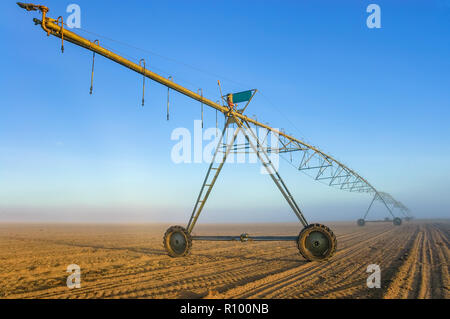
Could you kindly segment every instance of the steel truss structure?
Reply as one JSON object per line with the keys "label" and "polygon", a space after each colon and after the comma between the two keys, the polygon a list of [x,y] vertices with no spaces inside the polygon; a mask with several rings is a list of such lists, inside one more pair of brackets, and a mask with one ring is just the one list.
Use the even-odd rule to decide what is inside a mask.
{"label": "steel truss structure", "polygon": [[[70,42],[93,52],[95,58],[96,53],[131,70],[140,74],[144,77],[142,103],[144,103],[145,77],[168,87],[167,108],[169,110],[169,89],[174,90],[201,103],[203,116],[203,105],[206,105],[225,115],[226,120],[222,133],[193,209],[192,213],[186,228],[179,226],[173,226],[169,228],[164,236],[164,244],[169,255],[173,257],[185,256],[189,253],[193,240],[238,240],[243,241],[256,240],[285,240],[296,241],[300,252],[306,259],[319,261],[328,259],[332,256],[336,248],[336,239],[332,231],[324,225],[308,223],[294,198],[271,160],[270,153],[289,154],[292,164],[318,181],[346,191],[373,194],[374,198],[363,218],[365,219],[374,201],[378,200],[382,202],[394,219],[393,209],[398,209],[404,214],[409,214],[408,209],[389,195],[378,191],[365,179],[357,173],[331,156],[301,140],[269,126],[243,114],[257,90],[235,93],[242,98],[243,94],[252,94],[244,108],[238,109],[232,100],[233,94],[222,97],[224,103],[220,104],[204,97],[201,90],[196,93],[174,82],[172,77],[165,78],[150,70],[143,59],[137,64],[101,46],[98,40],[90,41],[65,28],[61,17],[57,19],[47,18],[48,8],[40,5],[17,3],[20,7],[29,11],[41,11],[42,19],[33,19],[36,25],[40,25],[47,35],[52,35],[61,39],[63,52],[64,41]],[[247,234],[243,234],[239,236],[191,236],[192,232],[223,167],[230,153],[250,152],[250,150],[256,155],[300,222],[304,227],[298,236],[260,236],[252,237]],[[226,129],[235,124],[236,130],[230,140],[226,140]],[[266,146],[269,133],[277,139],[275,145]],[[243,144],[236,143],[236,139],[239,133],[244,134],[246,140]],[[263,128],[268,133],[260,136],[256,133],[256,128]],[[91,85],[92,93],[92,85],[93,69],[92,68]]]}
{"label": "steel truss structure", "polygon": [[[315,180],[344,191],[373,194],[373,198],[363,218],[357,221],[359,225],[363,219],[366,222],[383,222],[389,220],[379,220],[370,221],[366,219],[372,206],[375,201],[381,202],[385,207],[394,221],[397,217],[394,213],[397,209],[407,221],[411,220],[412,216],[409,209],[399,201],[395,200],[391,195],[385,192],[378,191],[366,180],[354,171],[331,156],[308,144],[289,138],[289,136],[276,134],[273,135],[276,140],[275,147],[266,145],[269,134],[273,131],[267,130],[260,139],[260,143],[267,153],[287,153],[290,157],[289,162],[300,171],[304,172]],[[248,153],[249,149],[248,143],[242,143],[235,146],[232,150],[236,153]],[[258,126],[254,125],[255,130]],[[399,223],[397,218],[396,223]]]}

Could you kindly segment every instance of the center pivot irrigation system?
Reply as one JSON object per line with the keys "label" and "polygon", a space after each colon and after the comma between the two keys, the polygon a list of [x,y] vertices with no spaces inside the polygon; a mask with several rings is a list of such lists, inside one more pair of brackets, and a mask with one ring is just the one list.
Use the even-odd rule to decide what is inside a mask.
{"label": "center pivot irrigation system", "polygon": [[[317,223],[309,224],[271,160],[270,153],[288,153],[292,165],[311,176],[316,180],[331,186],[352,192],[373,193],[373,199],[364,217],[358,221],[358,225],[364,225],[369,211],[375,201],[381,201],[392,217],[394,225],[400,225],[402,220],[394,215],[393,210],[398,209],[409,220],[411,217],[407,208],[388,194],[378,191],[366,180],[354,171],[319,149],[243,114],[245,110],[257,91],[252,90],[221,96],[223,102],[214,102],[204,97],[202,91],[198,94],[174,82],[171,77],[165,78],[149,70],[145,65],[145,60],[141,60],[139,65],[99,45],[99,40],[91,41],[66,29],[62,17],[55,19],[47,17],[48,8],[40,5],[17,3],[20,7],[29,11],[41,11],[42,19],[33,19],[36,25],[40,25],[45,32],[61,39],[63,52],[65,40],[91,51],[95,54],[101,55],[138,73],[143,75],[145,91],[145,77],[168,87],[168,100],[167,107],[169,107],[169,93],[171,89],[200,102],[202,106],[206,105],[224,114],[226,120],[221,136],[186,228],[179,226],[172,226],[165,233],[163,243],[169,255],[173,257],[188,256],[192,246],[192,240],[234,241],[295,241],[301,254],[305,259],[313,261],[322,261],[331,257],[336,249],[336,237],[328,227]],[[303,226],[298,236],[251,236],[244,234],[237,236],[192,236],[192,232],[229,154],[238,152],[244,149],[252,150],[257,156]],[[266,146],[266,138],[270,132],[278,139],[278,146]],[[231,139],[226,140],[226,130],[231,125],[237,127]],[[240,131],[245,137],[245,146],[235,141]],[[261,128],[267,131],[266,137],[255,134],[256,128]],[[238,108],[238,103],[245,103],[244,107]]]}

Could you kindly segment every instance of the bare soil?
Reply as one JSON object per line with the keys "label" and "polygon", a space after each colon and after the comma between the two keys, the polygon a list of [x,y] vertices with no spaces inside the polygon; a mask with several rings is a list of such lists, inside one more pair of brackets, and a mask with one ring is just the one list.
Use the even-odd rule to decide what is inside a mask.
{"label": "bare soil", "polygon": [[[337,234],[338,246],[336,254],[331,260],[321,263],[305,261],[299,254],[295,242],[194,242],[191,256],[173,259],[167,255],[162,245],[162,237],[168,225],[145,224],[141,225],[45,224],[0,224],[0,298],[7,298],[444,298],[449,299],[449,221],[412,221],[396,227],[389,223],[375,223],[360,227],[353,223],[334,223],[326,224]],[[254,235],[297,235],[301,228],[296,224],[254,224],[250,225],[200,225],[194,232],[199,235],[238,235],[244,232]],[[71,263],[81,266],[81,288],[69,289],[66,284],[67,268]],[[381,288],[367,288],[366,281],[369,275],[366,271],[369,264],[378,264],[381,269]]]}

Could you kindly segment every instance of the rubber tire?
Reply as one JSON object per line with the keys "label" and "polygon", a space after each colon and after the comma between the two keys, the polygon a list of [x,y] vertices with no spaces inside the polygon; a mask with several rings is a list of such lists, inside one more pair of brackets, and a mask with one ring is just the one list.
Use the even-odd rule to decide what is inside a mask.
{"label": "rubber tire", "polygon": [[[317,261],[321,262],[327,260],[333,256],[336,250],[337,246],[337,242],[336,237],[329,227],[321,224],[315,223],[316,224],[311,224],[302,229],[298,236],[297,245],[300,253],[306,260],[311,261]],[[330,243],[330,247],[323,256],[319,256],[315,255],[309,251],[306,245],[306,239],[311,232],[319,232],[325,235]]]}
{"label": "rubber tire", "polygon": [[395,226],[399,226],[403,223],[402,222],[401,218],[397,217],[393,219],[393,223]]}
{"label": "rubber tire", "polygon": [[[172,226],[167,229],[167,230],[164,235],[163,242],[163,244],[169,256],[175,258],[180,257],[188,256],[192,247],[192,238],[191,236],[185,228],[181,226]],[[186,245],[183,251],[179,252],[176,251],[171,247],[170,242],[171,236],[176,233],[181,234],[184,236],[184,237],[186,241]]]}
{"label": "rubber tire", "polygon": [[363,219],[358,219],[357,221],[357,225],[362,227],[363,226],[365,225],[365,220]]}

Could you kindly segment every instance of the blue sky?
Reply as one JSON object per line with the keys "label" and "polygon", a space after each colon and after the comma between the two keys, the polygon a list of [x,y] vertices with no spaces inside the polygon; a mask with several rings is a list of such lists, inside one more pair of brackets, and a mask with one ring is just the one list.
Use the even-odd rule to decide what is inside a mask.
{"label": "blue sky", "polygon": [[[219,99],[217,80],[221,80],[225,92],[256,88],[260,91],[246,113],[320,147],[354,169],[380,190],[388,192],[409,207],[417,218],[449,217],[450,93],[450,1],[429,1],[127,1],[126,5],[118,1],[76,1],[81,8],[81,28],[75,32],[136,60],[146,58],[148,68],[164,76],[172,75],[175,81],[192,90],[203,89],[204,95],[213,100]],[[176,93],[171,94],[171,121],[165,121],[166,88],[148,80],[146,84],[146,106],[141,108],[142,77],[102,57],[96,58],[93,96],[89,95],[92,53],[68,43],[61,55],[59,39],[46,36],[31,20],[39,14],[25,12],[12,1],[3,3],[0,22],[0,32],[4,45],[0,53],[1,75],[0,158],[0,220],[63,221],[187,221],[207,169],[207,164],[173,164],[169,154],[175,142],[169,138],[176,127],[193,128],[193,121],[200,118],[200,104]],[[226,165],[201,218],[202,222],[295,221],[294,216],[269,178],[260,174],[258,165]],[[368,195],[348,193],[321,185],[283,163],[279,170],[309,221],[357,219],[364,213],[371,199]],[[366,8],[371,2],[381,6],[381,29],[368,29]],[[45,1],[51,17],[66,16],[67,1]],[[215,112],[205,108],[205,125],[215,126]],[[373,217],[384,217],[388,213],[380,206],[375,206]]]}

